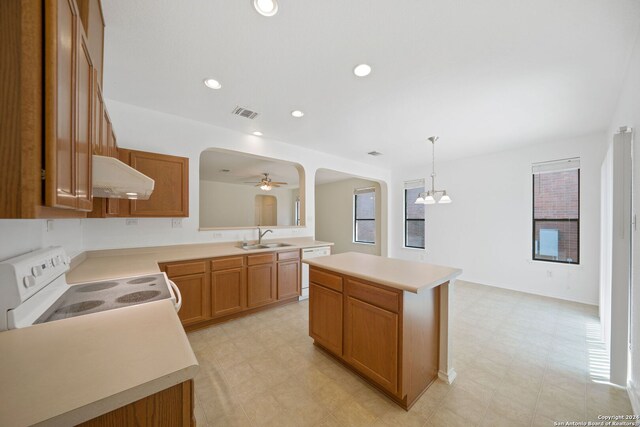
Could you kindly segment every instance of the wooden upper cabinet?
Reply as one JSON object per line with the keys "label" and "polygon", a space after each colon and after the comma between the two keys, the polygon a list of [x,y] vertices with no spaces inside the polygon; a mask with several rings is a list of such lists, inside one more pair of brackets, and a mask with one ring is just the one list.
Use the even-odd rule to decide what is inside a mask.
{"label": "wooden upper cabinet", "polygon": [[100,84],[102,84],[103,78],[103,61],[104,31],[105,25],[100,0],[77,0],[80,19],[85,32],[87,35],[89,52],[90,52],[94,67],[97,71],[97,77]]}
{"label": "wooden upper cabinet", "polygon": [[77,59],[79,42],[78,13],[74,0],[47,0],[45,4],[45,168],[46,172],[45,187],[45,205],[51,207],[76,209],[79,201],[76,196],[76,133],[75,129],[77,104],[76,99]]}
{"label": "wooden upper cabinet", "polygon": [[92,126],[93,118],[92,110],[93,104],[93,80],[94,72],[84,33],[80,30],[78,39],[77,82],[77,100],[76,127],[77,135],[75,141],[77,169],[76,178],[76,193],[78,201],[78,210],[91,211],[93,207],[92,200],[92,149],[94,135]]}
{"label": "wooden upper cabinet", "polygon": [[153,192],[148,200],[131,200],[129,216],[136,217],[189,217],[188,181],[189,177],[188,166],[188,158],[161,154],[130,150],[129,164],[135,169],[153,179],[155,183]]}
{"label": "wooden upper cabinet", "polygon": [[100,155],[106,155],[106,151],[103,147],[103,143],[102,132],[102,126],[104,111],[104,105],[102,93],[100,85],[98,81],[97,70],[94,69],[92,111],[93,119],[93,154]]}

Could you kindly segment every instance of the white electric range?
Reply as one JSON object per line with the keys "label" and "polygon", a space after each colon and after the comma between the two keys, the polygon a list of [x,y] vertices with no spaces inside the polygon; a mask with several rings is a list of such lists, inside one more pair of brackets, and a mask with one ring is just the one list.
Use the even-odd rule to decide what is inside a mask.
{"label": "white electric range", "polygon": [[97,281],[71,285],[67,284],[65,274],[69,270],[70,260],[62,247],[51,247],[38,250],[0,262],[0,331],[22,327],[141,304],[166,299],[172,300],[177,312],[181,305],[181,297],[177,286],[163,273]]}

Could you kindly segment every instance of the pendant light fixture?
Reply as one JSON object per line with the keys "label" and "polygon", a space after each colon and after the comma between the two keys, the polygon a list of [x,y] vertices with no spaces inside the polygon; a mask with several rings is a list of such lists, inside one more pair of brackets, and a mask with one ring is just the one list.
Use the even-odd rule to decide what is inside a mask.
{"label": "pendant light fixture", "polygon": [[432,164],[431,185],[431,189],[426,192],[420,193],[414,204],[447,204],[452,202],[450,197],[445,190],[435,190],[435,142],[440,138],[436,136],[432,136],[427,139],[432,143]]}

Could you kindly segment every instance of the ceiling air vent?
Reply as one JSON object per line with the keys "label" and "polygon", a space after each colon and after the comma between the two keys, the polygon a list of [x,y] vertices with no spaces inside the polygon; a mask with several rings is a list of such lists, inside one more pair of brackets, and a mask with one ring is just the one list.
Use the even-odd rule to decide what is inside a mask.
{"label": "ceiling air vent", "polygon": [[370,151],[372,152],[368,152],[367,154],[376,157],[374,156],[378,156],[382,155],[382,153],[377,151]]}
{"label": "ceiling air vent", "polygon": [[232,112],[232,114],[240,116],[246,118],[251,119],[255,119],[253,118],[257,117],[258,113],[250,110],[246,108],[238,106],[236,106]]}

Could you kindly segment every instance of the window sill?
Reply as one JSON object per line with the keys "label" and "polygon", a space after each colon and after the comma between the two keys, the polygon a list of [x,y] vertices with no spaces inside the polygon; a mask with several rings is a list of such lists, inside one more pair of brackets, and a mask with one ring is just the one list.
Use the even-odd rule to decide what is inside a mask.
{"label": "window sill", "polygon": [[402,249],[410,250],[415,251],[425,251],[426,253],[426,248],[421,248],[411,247],[403,246]]}
{"label": "window sill", "polygon": [[351,243],[356,244],[363,245],[374,246],[377,244],[374,242],[373,243],[367,242],[360,242],[354,241]]}
{"label": "window sill", "polygon": [[530,258],[527,258],[527,262],[534,265],[540,265],[546,267],[544,268],[548,268],[551,266],[566,267],[576,269],[581,269],[583,268],[583,264],[573,264],[558,262],[543,260],[534,260]]}

